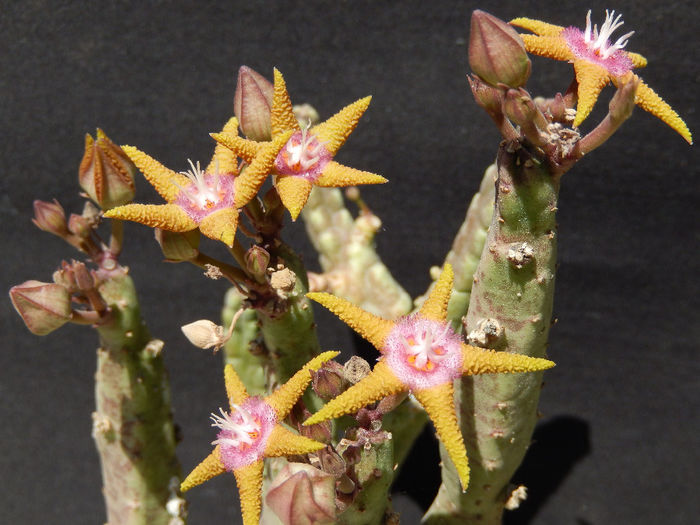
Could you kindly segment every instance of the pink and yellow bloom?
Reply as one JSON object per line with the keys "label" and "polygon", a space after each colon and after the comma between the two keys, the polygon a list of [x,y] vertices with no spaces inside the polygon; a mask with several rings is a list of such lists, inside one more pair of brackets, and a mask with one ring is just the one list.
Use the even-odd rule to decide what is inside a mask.
{"label": "pink and yellow bloom", "polygon": [[551,361],[511,353],[480,349],[464,343],[447,322],[447,306],[453,284],[453,270],[447,263],[444,270],[426,301],[416,314],[390,321],[371,314],[345,300],[326,293],[308,293],[309,297],[328,308],[377,348],[381,355],[372,372],[326,405],[303,423],[309,425],[357,411],[362,407],[387,396],[407,391],[413,395],[426,411],[457,470],[462,486],[466,490],[469,480],[469,470],[466,450],[457,420],[453,381],[465,375],[541,371],[555,365]]}
{"label": "pink and yellow bloom", "polygon": [[[291,133],[276,157],[267,159],[265,165],[268,172],[274,174],[274,182],[283,205],[289,210],[293,220],[298,217],[314,185],[324,187],[340,187],[361,184],[372,184],[388,182],[385,178],[373,173],[354,169],[331,160],[354,129],[369,104],[371,97],[366,97],[347,106],[326,121],[315,126],[300,126],[294,114],[283,76],[275,68],[273,102],[271,110],[271,135],[274,143],[282,134]],[[259,158],[269,143],[244,139],[235,134],[225,131],[212,136],[247,162],[260,162]]]}
{"label": "pink and yellow bloom", "polygon": [[258,525],[260,515],[264,458],[306,454],[320,450],[325,444],[293,433],[280,424],[301,396],[311,380],[311,372],[318,370],[325,362],[336,356],[339,352],[325,352],[310,361],[286,383],[264,399],[256,396],[249,396],[242,382],[231,365],[225,367],[225,381],[230,411],[220,410],[220,414],[212,414],[213,426],[219,429],[216,440],[211,443],[216,447],[183,481],[180,488],[184,492],[228,470],[234,474],[239,490],[243,520],[243,525]]}
{"label": "pink and yellow bloom", "polygon": [[[612,42],[612,33],[624,24],[620,16],[606,10],[606,19],[600,28],[591,24],[591,11],[587,15],[585,31],[574,27],[563,27],[536,20],[525,18],[511,19],[510,24],[532,31],[535,35],[521,34],[528,52],[554,59],[573,63],[576,79],[578,83],[578,103],[574,126],[579,126],[590,113],[602,89],[611,82],[617,86],[620,78],[633,69],[647,66],[647,60],[641,55],[623,50],[634,32],[629,32]],[[686,124],[665,101],[642,81],[637,90],[635,104],[662,120],[678,133],[688,142],[692,144],[692,136]]]}

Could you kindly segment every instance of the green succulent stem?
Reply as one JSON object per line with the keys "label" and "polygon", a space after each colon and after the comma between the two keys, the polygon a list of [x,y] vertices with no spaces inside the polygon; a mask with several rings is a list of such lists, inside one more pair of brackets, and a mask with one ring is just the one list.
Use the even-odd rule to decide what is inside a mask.
{"label": "green succulent stem", "polygon": [[111,525],[184,523],[184,517],[171,514],[165,506],[170,500],[184,503],[177,492],[181,473],[175,453],[176,439],[172,416],[168,378],[161,353],[163,342],[152,339],[141,317],[133,280],[119,267],[98,289],[112,311],[109,323],[97,327],[100,339],[95,387],[96,405],[93,434],[100,457],[107,513],[107,523]]}
{"label": "green succulent stem", "polygon": [[[475,275],[466,322],[469,340],[473,344],[486,336],[486,347],[544,358],[551,321],[556,257],[556,227],[555,216],[559,186],[559,177],[545,158],[518,141],[503,142],[498,153],[495,209],[482,255]],[[471,475],[468,490],[463,494],[453,465],[443,450],[442,485],[424,520],[430,524],[499,524],[508,495],[508,482],[525,455],[537,418],[537,407],[542,381],[542,373],[496,374],[467,377],[458,382],[457,396],[462,432],[467,446]],[[503,329],[502,336],[489,338],[481,332],[484,320],[492,320]]]}

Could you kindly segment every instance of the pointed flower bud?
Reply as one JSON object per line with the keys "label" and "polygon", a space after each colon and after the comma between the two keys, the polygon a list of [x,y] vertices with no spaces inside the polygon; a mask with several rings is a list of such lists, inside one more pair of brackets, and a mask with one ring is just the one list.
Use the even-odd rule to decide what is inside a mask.
{"label": "pointed flower bud", "polygon": [[312,523],[318,525],[334,524],[336,514],[335,491],[335,478],[331,475],[305,463],[288,463],[278,474],[274,479],[269,489],[266,499],[266,503],[284,525],[291,525],[301,523]]}
{"label": "pointed flower bud", "polygon": [[136,169],[133,163],[126,155],[121,148],[112,142],[101,129],[97,129],[95,141],[88,133],[85,138],[85,152],[79,168],[79,182],[82,189],[104,210],[129,203],[134,198],[134,176]]}
{"label": "pointed flower bud", "polygon": [[254,245],[245,253],[245,259],[246,267],[250,274],[259,279],[264,277],[266,275],[270,260],[270,256],[269,252],[260,246]]}
{"label": "pointed flower bud", "polygon": [[325,362],[322,368],[315,372],[312,382],[312,387],[314,391],[322,400],[327,401],[338,396],[346,389],[347,383],[344,376],[344,369],[342,365],[334,361]]}
{"label": "pointed flower bud", "polygon": [[505,22],[481,10],[474,10],[471,19],[469,50],[469,62],[473,71],[486,82],[493,85],[501,83],[511,87],[519,87],[525,84],[530,75],[531,63],[528,57],[523,40],[513,28]]}
{"label": "pointed flower bud", "polygon": [[246,137],[256,141],[271,141],[271,110],[274,89],[272,83],[252,69],[246,66],[240,66],[234,98],[234,112]]}
{"label": "pointed flower bud", "polygon": [[57,284],[40,282],[35,280],[30,280],[11,288],[9,294],[13,305],[31,332],[37,335],[45,335],[60,327],[71,319],[71,300],[69,292],[64,287]]}
{"label": "pointed flower bud", "polygon": [[158,228],[154,228],[155,237],[161,248],[164,255],[168,261],[175,262],[189,261],[195,258],[199,253],[198,249],[200,240],[200,233],[198,229],[183,233],[172,232]]}
{"label": "pointed flower bud", "polygon": [[63,236],[67,234],[68,230],[65,212],[61,205],[54,199],[53,203],[39,200],[35,200],[33,204],[34,210],[34,217],[31,221],[40,229],[59,236]]}

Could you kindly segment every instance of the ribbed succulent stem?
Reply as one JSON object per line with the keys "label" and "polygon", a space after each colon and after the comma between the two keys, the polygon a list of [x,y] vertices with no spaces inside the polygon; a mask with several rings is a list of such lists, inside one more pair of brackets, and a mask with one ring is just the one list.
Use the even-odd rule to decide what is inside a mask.
{"label": "ribbed succulent stem", "polygon": [[172,525],[184,523],[184,516],[169,513],[165,505],[172,500],[171,509],[176,509],[182,501],[176,492],[180,477],[180,469],[175,453],[176,440],[172,416],[168,378],[161,353],[162,341],[152,340],[141,318],[135,289],[131,278],[124,272],[105,281],[98,290],[113,310],[111,323],[98,327],[100,343],[96,376],[96,411],[93,415],[94,420],[93,433],[100,456],[107,513],[107,523],[111,525],[139,524]]}
{"label": "ribbed succulent stem", "polygon": [[[555,218],[559,181],[546,161],[518,142],[504,142],[500,147],[497,161],[498,173],[495,209],[482,255],[475,276],[466,323],[468,332],[477,339],[484,320],[493,319],[503,330],[503,336],[495,338],[482,334],[491,343],[482,346],[538,357],[544,357],[551,320],[556,256],[556,227]],[[461,425],[467,448],[472,477],[466,493],[462,493],[454,467],[443,450],[443,480],[440,490],[424,520],[430,524],[500,524],[507,496],[508,483],[528,448],[537,417],[537,405],[541,387],[542,373],[471,376],[458,382],[457,397],[460,409]]]}

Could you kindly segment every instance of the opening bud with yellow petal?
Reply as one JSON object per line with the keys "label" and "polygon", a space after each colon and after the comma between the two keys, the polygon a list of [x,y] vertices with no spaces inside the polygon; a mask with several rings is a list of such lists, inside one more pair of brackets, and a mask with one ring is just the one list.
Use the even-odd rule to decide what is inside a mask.
{"label": "opening bud with yellow petal", "polygon": [[68,233],[68,227],[66,219],[65,211],[55,198],[53,203],[37,200],[33,201],[34,215],[32,221],[38,228],[61,237]]}
{"label": "opening bud with yellow petal", "polygon": [[104,133],[101,129],[97,129],[95,140],[87,133],[85,139],[85,152],[79,168],[79,182],[82,189],[104,210],[129,203],[133,199],[135,191],[134,182],[135,166],[120,147],[113,143]]}
{"label": "opening bud with yellow petal", "polygon": [[505,22],[481,10],[476,10],[472,13],[471,22],[469,48],[469,62],[472,69],[481,79],[492,85],[504,84],[510,87],[524,86],[530,75],[531,69],[531,62],[528,57],[523,40],[513,28]]}
{"label": "opening bud with yellow petal", "polygon": [[312,466],[304,463],[287,463],[272,481],[266,497],[267,506],[273,511],[284,525],[292,525],[302,523],[312,523],[318,525],[323,525],[335,523],[336,509],[335,487],[336,483],[335,477]]}
{"label": "opening bud with yellow petal", "polygon": [[257,141],[271,141],[271,110],[274,89],[273,84],[264,77],[252,69],[246,66],[240,66],[234,98],[234,111],[244,135],[248,138]]}
{"label": "opening bud with yellow petal", "polygon": [[198,229],[187,232],[181,233],[155,228],[154,231],[155,237],[160,246],[163,254],[169,262],[178,262],[189,261],[195,258],[199,253],[198,249],[200,241],[200,233]]}
{"label": "opening bud with yellow petal", "polygon": [[31,332],[37,335],[45,335],[60,327],[71,319],[71,297],[67,289],[60,285],[52,283],[46,283],[34,280],[30,280],[11,288],[9,294],[13,305]]}

